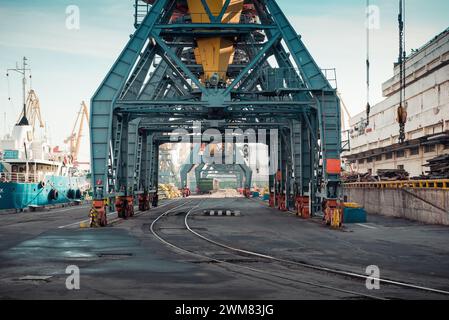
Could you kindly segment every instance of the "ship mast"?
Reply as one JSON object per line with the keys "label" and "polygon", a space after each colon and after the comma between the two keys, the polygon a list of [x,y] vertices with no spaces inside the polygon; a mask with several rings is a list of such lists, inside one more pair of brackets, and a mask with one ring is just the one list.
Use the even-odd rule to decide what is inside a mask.
{"label": "ship mast", "polygon": [[28,66],[26,57],[23,57],[22,65],[20,68],[16,63],[16,68],[7,70],[7,76],[9,76],[9,72],[12,71],[16,72],[22,75],[22,87],[23,109],[23,117],[22,117],[17,125],[22,126],[30,125],[27,117],[26,102],[26,86],[27,72],[31,72],[31,69],[27,68]]}

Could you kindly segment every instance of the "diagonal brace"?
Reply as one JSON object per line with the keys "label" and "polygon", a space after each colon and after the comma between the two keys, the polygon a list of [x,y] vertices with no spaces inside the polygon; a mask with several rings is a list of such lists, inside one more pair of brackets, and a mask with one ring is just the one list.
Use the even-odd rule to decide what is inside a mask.
{"label": "diagonal brace", "polygon": [[223,94],[225,95],[229,94],[234,87],[242,80],[244,76],[248,74],[250,70],[252,70],[257,64],[262,57],[272,48],[274,44],[278,43],[279,40],[280,42],[281,35],[279,32],[274,35],[258,53],[253,59],[250,64],[247,65],[234,80],[224,92]]}
{"label": "diagonal brace", "polygon": [[151,36],[152,36],[158,45],[162,48],[163,52],[171,58],[175,63],[197,86],[203,93],[207,95],[207,93],[206,89],[187,67],[163,40],[157,35],[153,32],[152,32]]}

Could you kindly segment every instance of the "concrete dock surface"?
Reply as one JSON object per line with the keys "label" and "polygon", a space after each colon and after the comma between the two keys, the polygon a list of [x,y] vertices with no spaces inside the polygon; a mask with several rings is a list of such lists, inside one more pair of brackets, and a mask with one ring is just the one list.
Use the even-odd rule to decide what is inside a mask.
{"label": "concrete dock surface", "polygon": [[[449,229],[444,226],[436,226],[413,222],[402,219],[370,215],[367,224],[348,224],[341,230],[333,230],[323,225],[319,218],[304,220],[289,213],[271,209],[262,201],[235,197],[194,196],[190,198],[166,201],[147,212],[137,212],[136,216],[127,220],[118,220],[115,213],[109,213],[110,224],[104,228],[81,228],[80,224],[87,219],[89,205],[62,208],[41,212],[29,212],[0,215],[0,299],[276,299],[298,300],[303,299],[448,299],[449,295],[381,283],[379,290],[367,290],[365,279],[357,279],[298,265],[303,264],[365,275],[368,266],[378,266],[380,278],[445,291],[449,291]],[[191,229],[208,239],[227,246],[271,256],[298,264],[283,263],[232,251],[197,237],[185,227],[186,220]],[[76,266],[80,272],[80,290],[67,290],[66,281],[70,274],[65,271],[70,266]],[[160,241],[151,231],[152,222],[168,210],[172,210],[153,225],[157,235],[177,247],[172,247]],[[222,215],[204,215],[207,210],[223,211]],[[226,215],[226,211],[239,211],[240,215]]]}

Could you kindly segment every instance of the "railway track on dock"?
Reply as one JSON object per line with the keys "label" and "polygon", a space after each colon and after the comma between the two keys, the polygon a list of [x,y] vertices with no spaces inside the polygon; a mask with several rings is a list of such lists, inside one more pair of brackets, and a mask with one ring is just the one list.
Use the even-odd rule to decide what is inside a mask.
{"label": "railway track on dock", "polygon": [[[162,243],[170,247],[178,253],[192,256],[200,260],[213,262],[234,272],[242,273],[245,270],[245,275],[254,278],[262,278],[267,281],[271,282],[275,279],[289,282],[288,287],[295,288],[292,284],[300,284],[312,287],[348,294],[352,296],[367,299],[385,300],[392,299],[401,299],[401,297],[385,297],[361,292],[353,290],[348,290],[332,285],[300,279],[296,276],[292,275],[292,267],[303,270],[306,269],[311,271],[318,272],[328,277],[332,275],[344,279],[353,281],[356,280],[358,285],[365,285],[359,281],[366,281],[369,276],[352,272],[310,264],[305,262],[290,260],[272,256],[268,254],[237,248],[227,244],[216,241],[195,230],[189,223],[190,218],[194,215],[195,211],[200,207],[204,200],[199,200],[196,204],[194,199],[185,203],[174,207],[164,212],[157,217],[150,226],[150,230],[155,237]],[[179,244],[173,239],[167,239],[171,236],[163,236],[158,232],[157,225],[161,225],[164,221],[169,219],[175,212],[178,217],[178,229],[190,233],[195,241],[194,248],[190,248],[186,242]],[[383,278],[377,279],[382,284],[408,290],[415,290],[425,293],[449,297],[449,292],[406,282]],[[245,265],[245,263],[256,263],[269,262],[276,265],[279,269],[276,270]],[[209,253],[215,250],[210,247],[224,249],[228,255],[226,259],[217,257]],[[185,215],[181,225],[179,225],[179,215]],[[205,243],[209,243],[209,247],[205,247]],[[299,290],[304,290],[304,287],[300,287]],[[203,243],[197,242],[199,238]],[[254,260],[249,260],[250,256]]]}
{"label": "railway track on dock", "polygon": [[[298,261],[290,260],[272,256],[268,254],[237,248],[211,239],[196,231],[189,225],[188,221],[189,217],[192,213],[191,211],[185,215],[185,226],[191,233],[204,240],[214,245],[242,254],[265,259],[276,262],[300,267],[337,275],[365,281],[370,278],[369,276],[352,272],[326,267],[320,266]],[[449,297],[449,291],[441,290],[396,280],[381,278],[376,278],[380,283],[399,287],[442,295]]]}
{"label": "railway track on dock", "polygon": [[[212,253],[218,244],[213,243],[193,230],[187,223],[188,218],[195,210],[199,208],[203,201],[194,204],[195,201],[190,201],[186,203],[172,208],[162,213],[151,223],[150,230],[155,237],[162,243],[173,249],[177,253],[194,257],[200,261],[205,261],[214,263],[236,273],[243,274],[248,277],[266,281],[272,284],[276,280],[276,284],[287,287],[299,290],[303,292],[305,290],[304,286],[323,289],[348,295],[352,298],[360,298],[378,300],[386,300],[385,298],[352,290],[347,290],[334,286],[306,280],[300,279],[291,274],[287,269],[283,272],[244,265],[242,263],[258,263],[265,262],[260,260],[262,257],[257,257],[258,260],[249,260],[246,254],[220,246],[227,250],[227,259],[214,257],[213,255],[203,253],[210,250],[210,248],[205,248],[204,244],[212,245]],[[197,241],[194,245],[197,249],[189,248],[185,241],[181,244],[176,243],[176,241],[160,234],[158,230],[157,226],[161,224],[173,214],[179,214],[179,211],[186,211],[181,228],[185,230],[185,233],[193,236],[193,240]],[[203,247],[198,247],[198,238],[201,242]],[[181,209],[184,207],[190,207],[187,211]],[[298,287],[299,283],[303,287]]]}

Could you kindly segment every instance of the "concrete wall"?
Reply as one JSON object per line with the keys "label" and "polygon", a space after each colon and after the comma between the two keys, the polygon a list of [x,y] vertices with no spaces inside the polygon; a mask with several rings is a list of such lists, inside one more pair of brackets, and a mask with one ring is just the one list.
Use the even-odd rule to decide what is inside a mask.
{"label": "concrete wall", "polygon": [[399,217],[431,224],[436,224],[449,225],[449,190],[439,190],[419,189],[411,190],[411,192],[424,199],[446,210],[446,213],[434,207],[400,189],[379,189],[357,188],[345,188],[344,193],[347,197],[349,202],[355,202],[364,206],[368,214],[378,214],[388,216]]}

